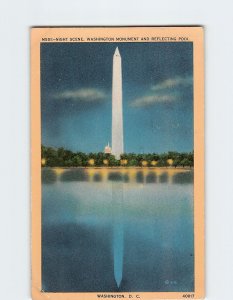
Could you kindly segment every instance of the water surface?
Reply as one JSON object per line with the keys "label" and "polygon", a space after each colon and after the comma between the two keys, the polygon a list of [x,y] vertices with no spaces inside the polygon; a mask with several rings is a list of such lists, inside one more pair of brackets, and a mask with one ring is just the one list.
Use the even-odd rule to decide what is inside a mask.
{"label": "water surface", "polygon": [[53,292],[74,292],[153,291],[174,291],[191,292],[194,288],[193,211],[193,171],[181,169],[92,169],[79,169],[43,168],[42,173],[42,286],[44,291]]}

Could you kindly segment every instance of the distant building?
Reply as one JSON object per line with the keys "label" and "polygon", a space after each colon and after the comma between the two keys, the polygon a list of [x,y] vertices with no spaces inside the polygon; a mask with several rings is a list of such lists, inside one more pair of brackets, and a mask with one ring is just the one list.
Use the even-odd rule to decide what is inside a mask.
{"label": "distant building", "polygon": [[108,145],[105,146],[104,151],[105,154],[111,154],[112,152],[112,150],[108,142]]}

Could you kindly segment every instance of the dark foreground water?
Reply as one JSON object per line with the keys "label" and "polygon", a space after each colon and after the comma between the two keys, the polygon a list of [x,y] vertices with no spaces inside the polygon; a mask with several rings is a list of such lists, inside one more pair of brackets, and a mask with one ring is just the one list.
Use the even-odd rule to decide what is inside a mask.
{"label": "dark foreground water", "polygon": [[145,291],[173,291],[192,292],[194,287],[193,194],[193,172],[188,170],[160,169],[91,169],[42,169],[42,287],[45,292],[82,292]]}

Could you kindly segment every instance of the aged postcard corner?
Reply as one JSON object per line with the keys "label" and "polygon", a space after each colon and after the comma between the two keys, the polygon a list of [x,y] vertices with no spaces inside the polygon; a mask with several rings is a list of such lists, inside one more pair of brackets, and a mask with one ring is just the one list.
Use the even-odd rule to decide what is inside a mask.
{"label": "aged postcard corner", "polygon": [[203,27],[89,27],[59,28],[31,28],[31,101],[32,205],[32,296],[34,300],[49,299],[84,300],[104,298],[143,299],[204,299],[204,291],[204,80]]}

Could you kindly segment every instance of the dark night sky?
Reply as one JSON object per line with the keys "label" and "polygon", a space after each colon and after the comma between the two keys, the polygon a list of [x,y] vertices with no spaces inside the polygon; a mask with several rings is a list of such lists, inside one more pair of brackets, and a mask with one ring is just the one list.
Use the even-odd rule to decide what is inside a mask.
{"label": "dark night sky", "polygon": [[115,49],[118,45],[122,59],[124,138],[125,152],[140,152],[193,151],[193,47],[192,43],[41,43],[41,95],[42,117],[42,143],[47,146],[62,147],[75,151],[92,152],[103,151],[104,146],[111,141],[111,96],[112,74],[112,60]]}

